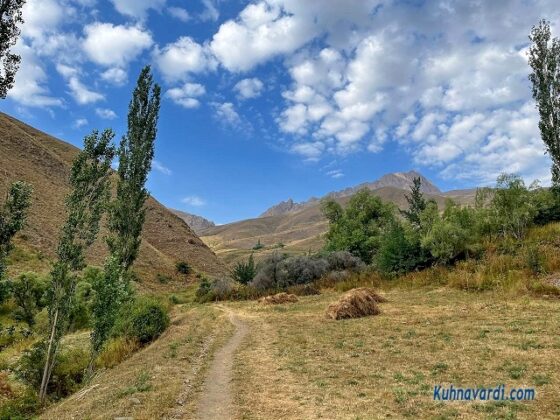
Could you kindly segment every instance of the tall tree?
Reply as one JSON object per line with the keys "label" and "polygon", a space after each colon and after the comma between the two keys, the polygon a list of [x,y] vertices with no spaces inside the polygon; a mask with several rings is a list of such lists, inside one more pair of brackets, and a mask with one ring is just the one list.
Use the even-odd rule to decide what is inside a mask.
{"label": "tall tree", "polygon": [[11,52],[10,48],[14,46],[20,34],[20,30],[18,24],[23,24],[22,10],[25,0],[0,0],[0,58],[1,62],[0,81],[0,98],[5,98],[8,92],[13,86],[15,79],[15,75],[19,67],[21,60],[20,56]]}
{"label": "tall tree", "polygon": [[72,308],[77,280],[77,273],[85,267],[84,252],[95,240],[99,231],[100,221],[108,203],[111,171],[111,163],[116,152],[111,144],[114,137],[112,130],[106,130],[100,136],[97,130],[84,138],[84,148],[74,160],[70,177],[71,192],[66,199],[67,218],[61,230],[57,253],[57,259],[51,271],[51,283],[49,291],[49,334],[47,350],[39,395],[42,403],[45,399],[60,340],[68,328],[68,321]]}
{"label": "tall tree", "polygon": [[131,267],[137,257],[141,241],[141,234],[145,218],[145,202],[149,196],[145,186],[152,162],[160,107],[160,86],[154,83],[150,67],[146,66],[141,72],[129,106],[128,121],[128,131],[121,141],[117,154],[119,159],[118,180],[115,199],[111,202],[108,224],[110,234],[107,239],[110,255],[105,264],[105,280],[96,285],[97,298],[93,308],[94,319],[93,323],[92,342],[94,355],[99,351],[108,337],[115,320],[118,308],[126,297],[129,288],[128,281]]}
{"label": "tall tree", "polygon": [[420,227],[420,216],[422,212],[426,207],[427,203],[422,192],[421,187],[421,178],[416,176],[413,180],[413,183],[411,187],[410,195],[404,195],[408,203],[408,210],[400,211],[403,215],[410,223],[416,227]]}
{"label": "tall tree", "polygon": [[550,23],[543,19],[538,25],[533,27],[529,38],[532,42],[529,52],[529,64],[533,70],[529,77],[532,84],[532,91],[540,117],[539,126],[541,137],[552,160],[552,180],[556,190],[560,189],[560,42],[558,38],[551,39]]}
{"label": "tall tree", "polygon": [[12,242],[13,237],[25,226],[29,208],[31,203],[31,199],[32,189],[30,185],[21,181],[12,183],[9,188],[5,202],[2,208],[0,208],[0,282],[4,277],[6,269],[6,258],[13,247]]}

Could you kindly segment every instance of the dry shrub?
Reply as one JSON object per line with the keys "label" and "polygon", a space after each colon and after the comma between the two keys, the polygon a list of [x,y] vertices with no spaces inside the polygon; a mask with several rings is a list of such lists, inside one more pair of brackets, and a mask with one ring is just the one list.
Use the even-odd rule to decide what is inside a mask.
{"label": "dry shrub", "polygon": [[361,288],[352,289],[341,297],[338,302],[332,304],[327,308],[326,315],[327,317],[335,320],[353,318],[358,318],[372,315],[376,315],[380,313],[378,303],[386,302],[385,298],[377,294],[373,288],[368,288],[365,287]]}
{"label": "dry shrub", "polygon": [[293,294],[297,296],[305,296],[320,295],[321,293],[319,289],[312,284],[305,284],[303,285],[298,285],[292,286],[287,288],[287,292],[290,294]]}
{"label": "dry shrub", "polygon": [[137,350],[140,348],[138,341],[133,339],[121,337],[117,337],[109,341],[102,352],[98,357],[96,361],[97,366],[105,368],[113,368],[132,355]]}
{"label": "dry shrub", "polygon": [[259,302],[266,304],[280,304],[297,302],[298,300],[297,296],[293,294],[289,294],[284,292],[273,295],[264,297],[260,299],[259,298]]}

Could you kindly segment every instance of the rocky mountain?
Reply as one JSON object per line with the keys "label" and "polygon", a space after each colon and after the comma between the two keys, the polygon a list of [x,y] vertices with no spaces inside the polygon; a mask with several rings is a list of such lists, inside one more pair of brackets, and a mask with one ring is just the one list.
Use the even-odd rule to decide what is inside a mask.
{"label": "rocky mountain", "polygon": [[180,210],[170,209],[170,211],[185,221],[191,228],[194,232],[198,234],[204,230],[215,226],[215,223],[203,217],[185,212]]}
{"label": "rocky mountain", "polygon": [[[420,177],[422,184],[422,191],[427,194],[441,194],[440,189],[429,180],[421,174],[412,170],[407,172],[399,172],[386,174],[377,180],[369,183],[364,183],[338,191],[328,193],[326,197],[338,198],[347,197],[352,195],[362,188],[367,188],[373,191],[386,187],[391,187],[405,190],[409,190],[413,182],[414,178]],[[259,217],[275,216],[291,212],[296,212],[308,206],[315,204],[319,200],[314,197],[307,201],[299,203],[294,202],[291,198],[286,201],[283,201],[271,207],[264,212]]]}
{"label": "rocky mountain", "polygon": [[[64,200],[68,190],[68,179],[72,161],[78,151],[76,147],[48,135],[0,112],[0,197],[4,197],[9,184],[16,180],[22,180],[30,183],[33,187],[32,204],[27,226],[16,238],[16,250],[11,256],[11,274],[17,274],[18,270],[45,272],[50,270],[50,262],[54,256],[61,226],[65,218]],[[175,262],[186,261],[196,270],[213,275],[223,274],[225,268],[215,255],[186,223],[153,198],[149,198],[139,257],[134,266],[135,271],[141,280],[139,287],[151,290],[167,287],[174,287],[172,281],[168,286],[155,280],[158,274],[165,275],[176,281],[175,285],[184,284],[184,278],[177,277],[175,273]],[[107,252],[104,238],[107,232],[102,230],[97,241],[89,250],[88,261],[95,265],[102,265]]]}
{"label": "rocky mountain", "polygon": [[[299,254],[320,249],[324,243],[323,234],[328,230],[328,224],[321,212],[319,199],[314,198],[302,203],[297,203],[290,199],[270,208],[259,217],[205,229],[200,232],[201,239],[211,247],[224,262],[230,264],[253,253],[257,259],[261,258],[270,253],[280,250],[286,253]],[[474,202],[475,190],[460,190],[443,192],[425,177],[415,171],[388,174],[375,181],[327,194],[344,206],[355,192],[365,187],[371,190],[383,200],[394,203],[401,208],[405,208],[407,204],[405,196],[408,192],[414,178],[419,176],[422,181],[424,194],[437,201],[441,209],[448,197],[461,204]],[[257,251],[252,250],[258,240],[265,247]]]}

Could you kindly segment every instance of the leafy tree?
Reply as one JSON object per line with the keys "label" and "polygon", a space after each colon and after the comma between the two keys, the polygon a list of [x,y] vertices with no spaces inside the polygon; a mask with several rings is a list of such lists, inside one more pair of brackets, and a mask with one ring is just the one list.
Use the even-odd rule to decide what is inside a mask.
{"label": "leafy tree", "polygon": [[533,27],[529,38],[532,43],[529,52],[529,64],[533,70],[529,77],[532,84],[532,92],[540,117],[539,126],[541,137],[552,160],[552,180],[555,187],[560,189],[560,40],[556,38],[551,39],[550,23],[543,19],[538,25]]}
{"label": "leafy tree", "polygon": [[401,211],[404,217],[414,226],[419,227],[420,223],[420,215],[426,207],[427,203],[421,190],[421,178],[416,176],[413,180],[413,185],[411,186],[411,190],[410,195],[404,195],[408,203],[408,210]]}
{"label": "leafy tree", "polygon": [[231,275],[234,280],[242,284],[248,284],[255,277],[256,273],[256,267],[254,261],[253,254],[251,254],[248,259],[247,262],[241,261],[236,264],[233,269]]}
{"label": "leafy tree", "polygon": [[394,219],[394,211],[392,205],[384,203],[368,189],[364,188],[356,193],[350,200],[345,210],[335,200],[327,199],[322,202],[322,210],[329,223],[329,229],[326,235],[326,241],[325,250],[330,251],[348,251],[359,257],[366,263],[371,263],[379,247],[382,234]]}
{"label": "leafy tree", "polygon": [[6,201],[0,209],[0,282],[4,277],[6,269],[6,259],[9,253],[13,249],[12,240],[14,237],[25,225],[31,201],[32,190],[29,184],[19,181],[12,184],[8,191]]}
{"label": "leafy tree", "polygon": [[36,273],[23,273],[13,282],[11,288],[14,299],[18,307],[18,311],[17,315],[21,317],[30,327],[34,325],[35,321],[34,317],[45,305],[45,298],[46,284]]}
{"label": "leafy tree", "polygon": [[69,321],[72,310],[78,271],[85,267],[84,252],[94,242],[99,230],[100,220],[105,210],[108,199],[111,163],[114,157],[114,148],[110,145],[115,133],[107,129],[100,135],[95,129],[91,134],[85,137],[83,150],[78,154],[73,163],[70,178],[71,191],[66,200],[66,220],[61,230],[57,252],[57,259],[51,271],[51,283],[49,293],[49,336],[39,396],[43,403],[59,346],[60,340],[68,328]]}
{"label": "leafy tree", "polygon": [[407,231],[401,222],[394,221],[391,226],[383,237],[375,260],[377,269],[386,274],[400,274],[408,272],[426,263],[427,258],[420,246],[420,239],[418,233],[409,226]]}
{"label": "leafy tree", "polygon": [[6,98],[7,92],[12,88],[15,81],[15,76],[21,61],[21,56],[11,53],[10,48],[14,46],[20,33],[19,25],[23,24],[22,10],[25,0],[0,0],[0,58],[2,61],[0,76],[0,98]]}
{"label": "leafy tree", "polygon": [[261,242],[259,238],[258,241],[253,247],[253,250],[259,250],[263,248],[264,248],[264,246]]}
{"label": "leafy tree", "polygon": [[119,161],[116,197],[110,205],[108,224],[110,234],[107,239],[110,255],[105,263],[105,281],[96,284],[96,298],[93,308],[93,327],[92,336],[93,358],[108,338],[118,312],[118,307],[130,297],[129,280],[131,276],[130,268],[137,257],[141,241],[141,234],[145,218],[145,203],[149,195],[145,186],[154,155],[154,144],[156,136],[160,105],[160,86],[154,83],[150,67],[146,66],[142,70],[137,82],[129,107],[127,133],[122,139],[117,153]]}

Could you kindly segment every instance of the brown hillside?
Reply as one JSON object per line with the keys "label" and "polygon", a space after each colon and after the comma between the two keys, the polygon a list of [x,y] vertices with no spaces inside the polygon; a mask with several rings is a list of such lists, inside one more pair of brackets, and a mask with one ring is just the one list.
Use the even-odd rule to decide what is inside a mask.
{"label": "brown hillside", "polygon": [[[49,265],[48,260],[53,257],[58,238],[59,229],[64,219],[64,198],[68,191],[67,181],[72,161],[78,150],[74,146],[54,138],[0,112],[0,195],[4,196],[9,183],[15,180],[23,180],[32,184],[34,189],[33,200],[28,225],[17,239],[18,250],[15,250],[13,270],[18,271],[31,269],[42,271],[48,270]],[[174,264],[182,259],[192,265],[195,270],[214,275],[222,273],[225,269],[213,252],[204,244],[182,219],[173,214],[154,199],[150,198],[147,203],[147,213],[139,259],[133,268],[142,279],[142,288],[153,289],[164,287],[154,279],[158,273],[174,277]],[[90,251],[88,256],[93,264],[100,265],[106,254],[106,247],[103,240],[104,231]],[[30,258],[33,253],[38,258]]]}
{"label": "brown hillside", "polygon": [[[210,228],[200,232],[201,237],[217,254],[223,261],[229,264],[247,256],[253,252],[252,248],[259,240],[266,247],[255,252],[255,257],[259,259],[272,252],[280,250],[277,244],[281,243],[285,245],[280,251],[292,254],[318,250],[323,246],[323,234],[328,230],[328,223],[322,215],[320,208],[320,201],[317,200],[306,205],[300,210],[277,215],[250,219]],[[429,198],[435,199],[441,208],[445,203],[446,199],[450,198],[461,204],[472,202],[474,198],[474,190],[465,190],[434,194],[424,194]],[[402,209],[407,203],[405,198],[406,190],[394,187],[382,187],[372,191],[385,201],[392,202]],[[344,206],[349,201],[350,196],[334,198]]]}

